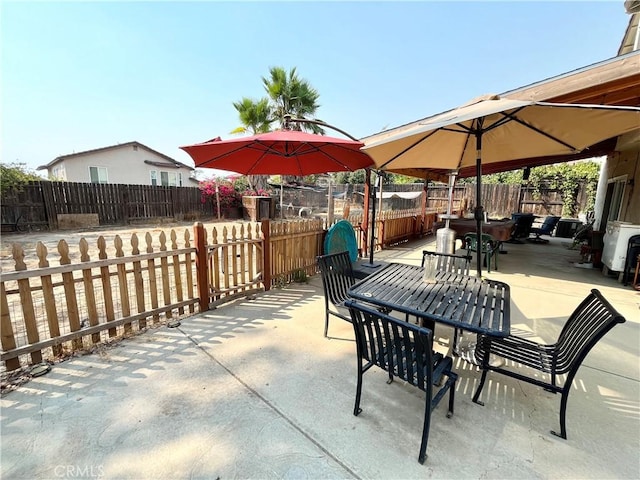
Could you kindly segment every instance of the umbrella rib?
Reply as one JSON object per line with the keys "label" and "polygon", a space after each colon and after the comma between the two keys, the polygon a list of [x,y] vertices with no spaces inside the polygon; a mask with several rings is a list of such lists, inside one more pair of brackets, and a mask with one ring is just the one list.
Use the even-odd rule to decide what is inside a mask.
{"label": "umbrella rib", "polygon": [[384,167],[405,153],[418,145],[429,138],[439,130],[434,130],[430,132],[425,136],[418,140],[414,143],[403,150],[385,162],[380,165],[379,169],[384,169]]}
{"label": "umbrella rib", "polygon": [[[257,158],[249,168],[247,171],[247,175],[252,175],[253,169],[257,167],[257,166],[264,157],[268,152],[268,150],[262,150],[262,154]],[[259,151],[261,150],[259,149],[254,149]],[[248,147],[251,148],[253,147]]]}
{"label": "umbrella rib", "polygon": [[551,140],[570,149],[575,153],[578,153],[582,150],[574,146],[534,126],[517,117],[513,116],[515,114],[508,114],[501,111],[501,114],[513,121],[529,129],[534,131],[539,134],[546,137]]}

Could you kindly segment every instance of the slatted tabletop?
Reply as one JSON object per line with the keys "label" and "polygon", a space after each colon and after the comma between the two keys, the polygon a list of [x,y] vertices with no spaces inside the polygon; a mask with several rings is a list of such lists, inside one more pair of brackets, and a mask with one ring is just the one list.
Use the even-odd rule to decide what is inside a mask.
{"label": "slatted tabletop", "polygon": [[510,290],[508,285],[502,282],[465,275],[441,272],[437,274],[438,283],[427,283],[423,281],[423,267],[403,264],[392,263],[354,285],[349,292],[350,297],[378,306],[415,316],[430,322],[439,322],[469,331],[503,337],[510,334]]}

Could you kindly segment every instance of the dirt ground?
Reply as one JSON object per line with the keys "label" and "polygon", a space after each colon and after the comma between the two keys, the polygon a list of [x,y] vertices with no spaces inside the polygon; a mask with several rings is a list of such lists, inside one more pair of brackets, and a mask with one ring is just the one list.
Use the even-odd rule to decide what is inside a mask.
{"label": "dirt ground", "polygon": [[[0,272],[11,272],[15,270],[15,261],[13,257],[14,245],[20,245],[24,251],[24,261],[28,269],[37,268],[39,260],[36,254],[36,244],[41,241],[47,249],[47,259],[51,267],[60,265],[60,255],[58,251],[58,245],[61,240],[65,240],[69,247],[69,255],[72,263],[80,263],[80,241],[83,237],[88,242],[90,260],[98,260],[98,238],[102,236],[106,240],[108,258],[115,258],[115,246],[114,241],[117,234],[121,238],[125,255],[129,255],[132,249],[131,244],[131,238],[134,233],[138,236],[140,252],[144,253],[146,249],[145,236],[147,232],[151,234],[153,240],[152,244],[155,252],[161,247],[159,239],[161,232],[165,232],[167,239],[166,244],[169,249],[171,245],[170,234],[172,229],[176,231],[178,247],[183,247],[185,243],[184,237],[185,231],[189,231],[191,245],[193,246],[193,228],[194,222],[190,221],[130,226],[102,226],[97,228],[70,230],[9,233],[0,235]],[[249,223],[241,220],[229,221],[202,221],[210,239],[213,227],[217,228],[219,236],[226,225],[229,231],[234,226],[239,229],[240,225],[244,225],[245,230]]]}

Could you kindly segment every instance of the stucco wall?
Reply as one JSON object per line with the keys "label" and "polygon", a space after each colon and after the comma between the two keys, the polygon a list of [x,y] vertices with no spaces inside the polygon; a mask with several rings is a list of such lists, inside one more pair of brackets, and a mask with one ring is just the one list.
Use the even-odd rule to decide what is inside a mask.
{"label": "stucco wall", "polygon": [[184,167],[177,168],[148,165],[143,161],[148,160],[156,162],[171,163],[167,160],[139,146],[135,150],[133,145],[127,145],[119,148],[96,152],[65,159],[60,162],[64,165],[66,176],[66,181],[73,182],[91,182],[89,167],[105,167],[107,171],[107,177],[108,183],[151,185],[150,171],[157,170],[158,185],[160,185],[160,171],[182,173],[182,186],[194,186],[189,180],[191,170]]}
{"label": "stucco wall", "polygon": [[607,164],[607,178],[614,178],[624,175],[628,176],[627,183],[622,203],[620,220],[636,224],[640,224],[640,151],[636,150],[627,150],[629,151],[616,152],[608,157]]}

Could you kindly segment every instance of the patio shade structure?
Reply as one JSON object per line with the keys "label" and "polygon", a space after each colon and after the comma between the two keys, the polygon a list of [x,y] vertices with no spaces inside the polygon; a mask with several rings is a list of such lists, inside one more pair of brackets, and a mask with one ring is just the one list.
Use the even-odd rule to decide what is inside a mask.
{"label": "patio shade structure", "polygon": [[[476,203],[474,215],[477,223],[477,235],[482,233],[483,209],[481,205],[481,187],[482,165],[538,157],[577,154],[600,142],[633,130],[640,128],[640,108],[632,107],[574,104],[564,104],[518,100],[489,95],[475,100],[458,108],[429,118],[397,134],[366,144],[363,148],[373,159],[377,168],[401,173],[405,169],[416,172],[433,170],[435,174],[474,166],[477,179]],[[481,256],[477,255],[477,275],[481,276]]]}
{"label": "patio shade structure", "polygon": [[235,172],[246,175],[288,175],[303,176],[322,173],[348,171],[352,171],[373,166],[373,160],[361,150],[362,142],[293,130],[276,130],[268,133],[222,140],[218,138],[202,143],[179,147],[192,157],[196,167],[211,168]]}

